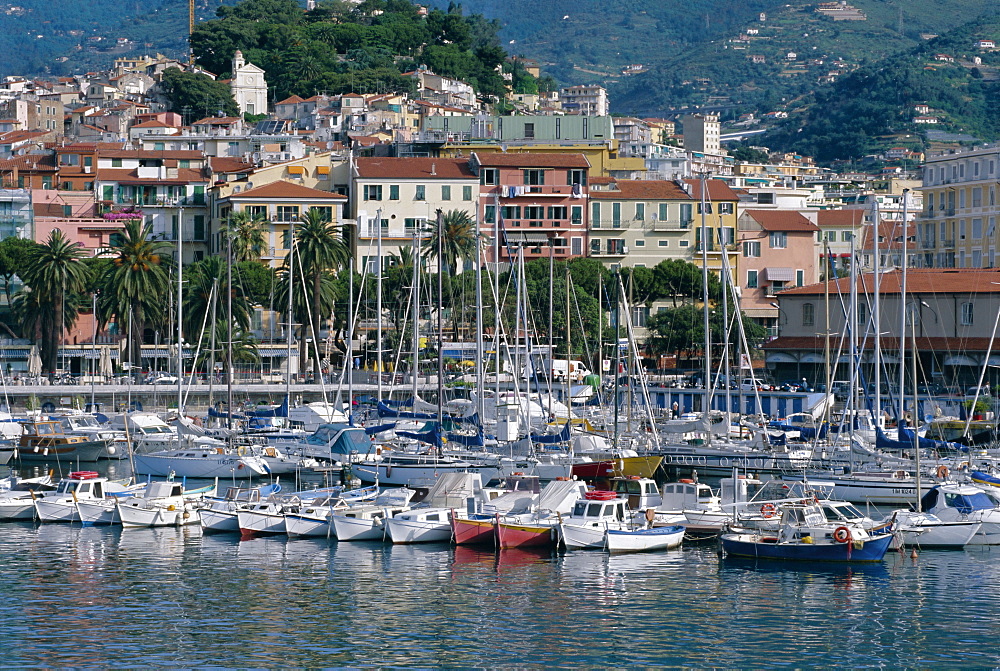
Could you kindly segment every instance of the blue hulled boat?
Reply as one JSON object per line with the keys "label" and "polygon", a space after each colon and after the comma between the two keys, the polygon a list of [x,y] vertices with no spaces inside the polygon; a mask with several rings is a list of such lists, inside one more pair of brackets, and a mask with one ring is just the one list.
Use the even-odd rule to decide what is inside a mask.
{"label": "blue hulled boat", "polygon": [[829,522],[820,505],[811,499],[780,505],[781,519],[777,530],[735,529],[720,536],[722,547],[728,556],[764,559],[810,561],[855,562],[877,562],[882,560],[891,543],[892,535],[888,533],[872,534],[859,524],[841,521]]}

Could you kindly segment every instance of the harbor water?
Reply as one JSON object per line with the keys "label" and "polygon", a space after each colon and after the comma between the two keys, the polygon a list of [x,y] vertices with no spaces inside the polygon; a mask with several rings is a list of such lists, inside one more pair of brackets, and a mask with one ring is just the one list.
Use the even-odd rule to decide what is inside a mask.
{"label": "harbor water", "polygon": [[747,668],[820,667],[996,667],[1000,662],[994,586],[1000,583],[1000,554],[997,550],[925,551],[916,559],[891,552],[881,564],[854,566],[756,562],[720,558],[712,545],[644,555],[609,556],[602,552],[543,553],[481,551],[447,545],[401,546],[271,537],[240,541],[238,535],[204,535],[199,528],[131,529],[9,523],[0,526],[0,578],[2,585],[0,655],[5,667],[211,666],[215,667],[502,666],[677,666]]}

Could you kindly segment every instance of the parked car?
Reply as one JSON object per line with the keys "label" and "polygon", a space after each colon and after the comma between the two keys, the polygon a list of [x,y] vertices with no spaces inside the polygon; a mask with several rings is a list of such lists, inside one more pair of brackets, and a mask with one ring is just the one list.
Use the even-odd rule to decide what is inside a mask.
{"label": "parked car", "polygon": [[969,387],[966,391],[966,396],[971,397],[978,397],[982,398],[991,396],[991,391],[990,387],[986,385],[983,385],[978,387],[976,386]]}

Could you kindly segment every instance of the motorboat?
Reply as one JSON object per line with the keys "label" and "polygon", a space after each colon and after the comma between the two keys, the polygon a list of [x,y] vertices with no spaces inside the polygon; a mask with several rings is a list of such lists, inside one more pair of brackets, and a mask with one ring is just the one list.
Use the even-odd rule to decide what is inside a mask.
{"label": "motorboat", "polygon": [[587,489],[583,482],[566,478],[548,482],[538,497],[537,502],[529,512],[519,513],[512,510],[497,518],[496,524],[497,546],[503,549],[534,547],[547,547],[556,545],[559,539],[558,525],[562,515],[569,515],[578,501],[585,496]]}
{"label": "motorboat", "polygon": [[108,440],[77,435],[65,435],[59,421],[53,420],[32,419],[21,422],[23,432],[17,445],[17,459],[21,462],[32,462],[45,461],[90,462],[97,461],[108,449]]}
{"label": "motorboat", "polygon": [[334,511],[330,518],[334,528],[334,534],[339,541],[384,540],[387,534],[385,519],[410,511],[410,502],[416,492],[407,488],[392,488],[384,491],[369,505],[356,506]]}
{"label": "motorboat", "polygon": [[206,496],[204,501],[205,505],[199,511],[200,522],[204,532],[239,532],[238,512],[243,509],[248,508],[281,491],[281,485],[276,483],[256,487],[244,488],[231,486],[223,497]]}
{"label": "motorboat", "polygon": [[948,482],[931,487],[921,498],[921,509],[945,522],[972,521],[981,523],[981,527],[970,542],[971,545],[1000,545],[1000,510],[997,495],[986,491],[974,485]]}
{"label": "motorboat", "polygon": [[103,440],[106,444],[106,448],[99,458],[118,460],[127,459],[129,450],[129,443],[124,430],[114,430],[109,426],[100,423],[97,416],[77,410],[68,410],[59,414],[49,415],[49,419],[59,421],[63,431],[67,435],[83,436],[91,440]]}
{"label": "motorboat", "polygon": [[728,556],[761,559],[780,560],[855,562],[881,562],[893,539],[892,533],[871,534],[861,524],[830,522],[826,517],[820,504],[812,500],[784,503],[780,508],[780,519],[776,529],[767,529],[736,527],[720,535],[721,546]]}
{"label": "motorboat", "polygon": [[130,491],[137,491],[137,486],[113,482],[94,471],[77,471],[70,474],[60,482],[55,492],[48,493],[43,496],[35,496],[33,501],[36,517],[42,522],[69,522],[80,521],[77,501],[104,499],[113,494],[119,494]]}
{"label": "motorboat", "polygon": [[[334,512],[342,512],[365,506],[375,500],[379,493],[376,486],[347,491],[338,491],[307,501],[298,509],[285,511],[285,533],[290,537],[322,537],[331,538],[335,537],[335,530],[331,519]],[[410,497],[417,492],[411,489]]]}
{"label": "motorboat", "polygon": [[577,501],[569,517],[563,517],[558,525],[560,539],[567,549],[601,549],[605,547],[605,532],[609,529],[630,530],[632,527],[627,498],[621,497],[612,491],[594,490],[586,493],[583,500]]}
{"label": "motorboat", "polygon": [[199,509],[205,493],[215,492],[213,486],[193,491],[185,491],[182,483],[171,481],[155,481],[147,484],[143,495],[118,500],[117,509],[121,524],[125,527],[141,527],[180,526],[200,523]]}
{"label": "motorboat", "polygon": [[620,553],[643,552],[672,549],[680,546],[684,539],[685,527],[681,525],[643,528],[630,530],[609,528],[605,530],[605,548],[611,553]]}
{"label": "motorboat", "polygon": [[916,546],[923,548],[960,549],[971,543],[982,527],[983,522],[969,519],[945,521],[930,513],[905,510],[896,510],[892,515],[892,526],[898,538],[897,545],[909,547]]}
{"label": "motorboat", "polygon": [[234,451],[221,447],[195,447],[163,450],[146,453],[138,453],[133,456],[136,474],[164,477],[174,475],[178,477],[203,478],[255,477],[269,474],[266,462],[261,458],[248,453],[244,449],[242,455],[238,449]]}
{"label": "motorboat", "polygon": [[317,501],[328,501],[330,497],[340,497],[342,492],[340,487],[284,494],[273,494],[264,500],[238,511],[237,516],[239,530],[244,539],[262,535],[286,534],[286,515],[297,513],[304,509],[315,507]]}
{"label": "motorboat", "polygon": [[458,508],[463,509],[468,506],[468,498],[486,500],[482,484],[482,479],[478,473],[455,472],[445,472],[440,475],[429,492],[423,505],[398,514],[385,520],[389,535],[394,544],[407,543],[449,542],[452,533],[450,519],[452,510]]}
{"label": "motorboat", "polygon": [[55,493],[51,481],[51,477],[47,475],[39,478],[23,479],[12,476],[4,479],[4,490],[0,498],[0,521],[17,520],[28,520],[34,518],[34,498],[42,497]]}

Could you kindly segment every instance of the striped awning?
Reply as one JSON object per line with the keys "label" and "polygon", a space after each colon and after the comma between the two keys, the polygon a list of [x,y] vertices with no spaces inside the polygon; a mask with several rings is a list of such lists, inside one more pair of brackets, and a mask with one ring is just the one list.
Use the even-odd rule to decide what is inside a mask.
{"label": "striped awning", "polygon": [[[59,358],[83,358],[96,360],[100,358],[101,352],[101,346],[95,350],[91,349],[71,349],[73,350],[64,349],[60,350]],[[117,347],[109,348],[111,359],[117,359],[119,356],[119,351]]]}
{"label": "striped awning", "polygon": [[31,349],[0,349],[0,359],[27,359]]}
{"label": "striped awning", "polygon": [[[257,351],[260,356],[271,357],[287,356],[288,352],[288,347],[258,347]],[[298,345],[293,343],[292,350],[293,355],[296,355],[298,351]]]}
{"label": "striped awning", "polygon": [[792,268],[770,267],[765,269],[765,277],[767,281],[779,281],[790,282],[795,279],[795,274]]}

